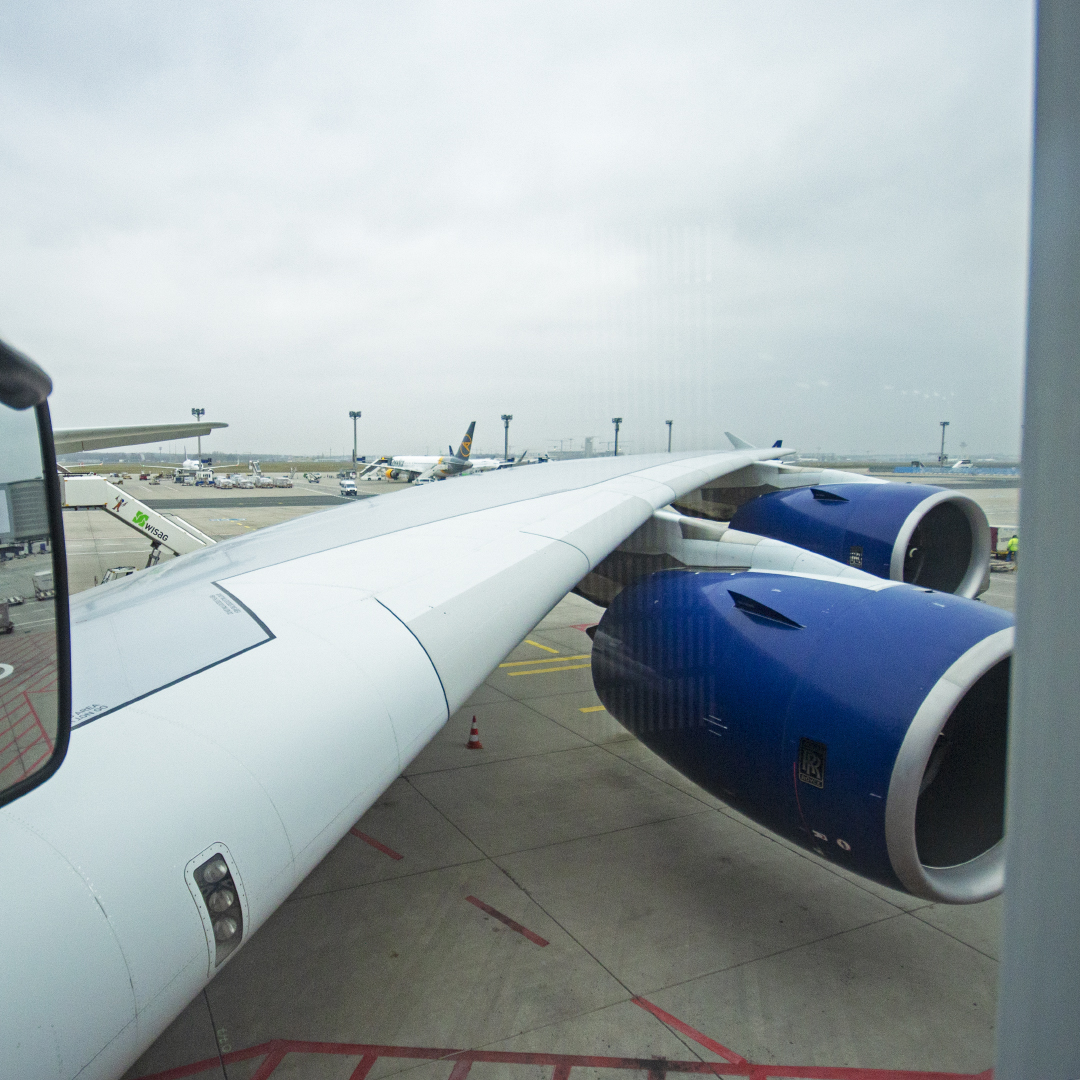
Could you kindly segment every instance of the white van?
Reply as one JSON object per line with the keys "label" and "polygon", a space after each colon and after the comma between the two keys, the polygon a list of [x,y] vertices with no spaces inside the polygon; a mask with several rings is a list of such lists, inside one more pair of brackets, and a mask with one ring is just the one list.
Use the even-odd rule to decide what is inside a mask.
{"label": "white van", "polygon": [[356,486],[354,480],[343,479],[338,482],[341,496],[355,496],[357,492]]}

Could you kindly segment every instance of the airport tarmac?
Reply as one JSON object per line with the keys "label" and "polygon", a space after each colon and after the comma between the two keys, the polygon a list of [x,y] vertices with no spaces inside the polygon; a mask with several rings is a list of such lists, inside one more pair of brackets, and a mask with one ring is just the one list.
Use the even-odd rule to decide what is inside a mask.
{"label": "airport tarmac", "polygon": [[[965,908],[934,905],[864,881],[765,831],[702,791],[644,748],[603,710],[591,686],[589,627],[603,610],[570,594],[520,643],[369,812],[127,1074],[128,1078],[202,1076],[226,1080],[374,1080],[406,1071],[418,1080],[566,1080],[633,1075],[651,1080],[682,1070],[748,1076],[866,1077],[843,1069],[908,1070],[902,1074],[980,1075],[992,1064],[1000,899]],[[72,577],[88,588],[107,565],[143,563],[150,548],[134,531],[100,511],[65,512]],[[322,510],[295,498],[291,505],[237,507],[212,500],[245,493],[210,491],[205,506],[177,512],[217,539]],[[1017,574],[992,573],[988,602],[1012,609]],[[125,488],[148,500],[175,489],[126,481]],[[474,715],[484,749],[465,748]]]}

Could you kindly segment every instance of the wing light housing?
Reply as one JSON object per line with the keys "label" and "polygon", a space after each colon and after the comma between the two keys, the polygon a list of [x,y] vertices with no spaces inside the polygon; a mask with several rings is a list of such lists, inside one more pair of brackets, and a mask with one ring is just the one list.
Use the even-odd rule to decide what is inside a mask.
{"label": "wing light housing", "polygon": [[189,862],[185,871],[188,886],[196,903],[206,936],[210,959],[209,972],[210,976],[240,946],[244,933],[244,893],[237,874],[235,860],[224,844],[215,844]]}

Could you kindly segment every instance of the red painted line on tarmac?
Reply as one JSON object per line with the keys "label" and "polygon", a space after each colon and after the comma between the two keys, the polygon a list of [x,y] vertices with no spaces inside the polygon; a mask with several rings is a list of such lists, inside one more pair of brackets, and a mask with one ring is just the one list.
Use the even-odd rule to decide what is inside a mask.
{"label": "red painted line on tarmac", "polygon": [[364,1055],[350,1076],[349,1080],[364,1080],[378,1059],[378,1054],[369,1053]]}
{"label": "red painted line on tarmac", "polygon": [[259,1067],[249,1080],[267,1080],[280,1064],[289,1051],[289,1043],[275,1040],[271,1042],[269,1052]]}
{"label": "red painted line on tarmac", "polygon": [[534,943],[542,947],[548,946],[549,942],[479,899],[471,895],[466,897],[466,900],[522,935]]}
{"label": "red painted line on tarmac", "polygon": [[728,1062],[734,1064],[748,1064],[746,1059],[643,998],[634,997],[633,1002],[652,1014],[658,1019],[673,1029],[687,1036],[704,1047],[724,1058]]}
{"label": "red painted line on tarmac", "polygon": [[449,1080],[465,1080],[472,1066],[472,1061],[465,1059],[459,1059],[455,1064],[449,1076]]}
{"label": "red painted line on tarmac", "polygon": [[276,1043],[264,1043],[238,1051],[231,1051],[225,1054],[153,1074],[148,1074],[140,1080],[181,1080],[216,1067],[220,1069],[222,1062],[228,1063],[239,1062],[262,1056],[268,1053]]}
{"label": "red painted line on tarmac", "polygon": [[572,624],[572,628],[574,628],[584,632],[593,626],[597,625],[599,624],[587,623],[581,624]]}
{"label": "red painted line on tarmac", "polygon": [[404,856],[354,827],[349,830],[351,834],[357,837],[379,851],[395,860],[402,860]]}
{"label": "red painted line on tarmac", "polygon": [[476,1062],[553,1067],[552,1080],[567,1080],[570,1070],[577,1067],[688,1075],[746,1077],[750,1080],[992,1080],[992,1070],[971,1074],[848,1067],[774,1065],[755,1064],[741,1060],[727,1063],[501,1051],[488,1051],[288,1040],[275,1040],[162,1072],[144,1076],[140,1080],[181,1080],[220,1066],[263,1057],[262,1065],[252,1079],[266,1080],[289,1053],[355,1057],[361,1059],[350,1080],[364,1080],[373,1064],[381,1057],[402,1059],[455,1061],[453,1077],[463,1077]]}

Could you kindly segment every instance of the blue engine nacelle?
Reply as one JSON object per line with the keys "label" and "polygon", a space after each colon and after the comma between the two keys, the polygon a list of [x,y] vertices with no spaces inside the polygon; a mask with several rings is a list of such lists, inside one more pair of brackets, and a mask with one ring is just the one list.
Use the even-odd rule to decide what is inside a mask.
{"label": "blue engine nacelle", "polygon": [[732,528],[781,540],[883,577],[973,598],[983,589],[990,556],[990,532],[984,512],[973,500],[955,491],[927,485],[883,483],[855,483],[783,490],[760,496],[741,505],[730,522]]}
{"label": "blue engine nacelle", "polygon": [[1004,804],[1008,686],[1013,636],[1012,617],[998,609],[947,594],[901,584],[867,584],[789,574],[670,571],[654,574],[623,590],[608,608],[595,634],[591,665],[595,688],[606,709],[653,750],[713,795],[778,833],[863,876],[927,899],[957,903],[979,902],[1001,892],[1004,879]]}

